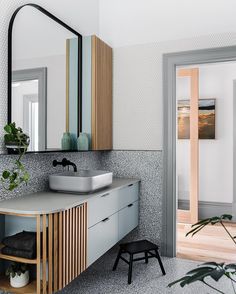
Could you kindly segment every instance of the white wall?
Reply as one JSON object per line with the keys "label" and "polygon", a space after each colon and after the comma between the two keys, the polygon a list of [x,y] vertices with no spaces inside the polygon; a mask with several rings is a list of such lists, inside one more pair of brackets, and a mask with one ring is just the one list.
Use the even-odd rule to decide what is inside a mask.
{"label": "white wall", "polygon": [[236,27],[236,17],[235,19],[236,3],[234,0],[200,0],[196,1],[182,0],[167,0],[163,1],[159,0],[100,0],[100,16],[99,20],[100,26],[99,30],[100,36],[108,42],[114,47],[121,47],[129,45],[175,40],[216,34],[234,31]]}
{"label": "white wall", "polygon": [[38,95],[38,83],[33,81],[28,81],[24,82],[21,82],[18,87],[13,87],[12,90],[12,116],[13,120],[16,124],[19,127],[23,127],[24,117],[24,111],[23,113],[24,105],[24,101],[23,100],[25,95],[31,95],[33,94]]}
{"label": "white wall", "polygon": [[163,112],[162,103],[162,54],[172,52],[232,45],[236,45],[236,20],[235,16],[236,4],[234,0],[225,1],[221,0],[201,0],[197,1],[181,0],[167,0],[163,1],[153,0],[100,0],[99,36],[114,47],[113,106],[114,122],[113,131],[114,149],[129,149],[162,150],[162,116]]}
{"label": "white wall", "polygon": [[130,46],[114,49],[113,98],[113,142],[114,149],[123,149],[162,150],[163,146],[162,137],[163,119],[162,86],[162,62],[163,54],[173,52],[207,48],[236,45],[236,33],[229,33],[181,40]]}
{"label": "white wall", "polygon": [[[233,199],[233,82],[236,78],[236,63],[224,63],[220,64],[210,64],[193,66],[199,68],[199,87],[200,99],[211,98],[216,98],[216,140],[200,140],[199,143],[199,189],[199,201],[206,201],[227,202],[232,203]],[[190,151],[189,140],[177,140],[177,165],[178,187],[178,199],[189,199],[189,181]],[[190,95],[188,90],[190,89],[188,79],[177,78],[177,100],[189,99]]]}
{"label": "white wall", "polygon": [[33,7],[27,6],[19,11],[14,21],[12,36],[13,43],[12,54],[13,61],[15,60],[30,59],[44,57],[46,56],[65,55],[66,49],[66,40],[69,39],[76,38],[76,35],[72,33]]}

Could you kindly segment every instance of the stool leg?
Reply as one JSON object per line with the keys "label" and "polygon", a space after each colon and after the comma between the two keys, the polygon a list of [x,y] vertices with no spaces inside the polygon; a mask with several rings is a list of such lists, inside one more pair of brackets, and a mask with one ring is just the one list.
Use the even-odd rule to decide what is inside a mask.
{"label": "stool leg", "polygon": [[158,250],[155,250],[156,256],[156,257],[158,260],[161,270],[163,275],[166,275],[166,273],[162,262],[159,254]]}
{"label": "stool leg", "polygon": [[128,279],[128,284],[131,284],[132,278],[132,273],[133,259],[133,254],[130,254],[129,266]]}
{"label": "stool leg", "polygon": [[145,252],[145,263],[148,264],[148,252]]}
{"label": "stool leg", "polygon": [[113,271],[115,271],[118,265],[119,260],[122,253],[122,252],[121,248],[120,248],[117,256],[113,267]]}

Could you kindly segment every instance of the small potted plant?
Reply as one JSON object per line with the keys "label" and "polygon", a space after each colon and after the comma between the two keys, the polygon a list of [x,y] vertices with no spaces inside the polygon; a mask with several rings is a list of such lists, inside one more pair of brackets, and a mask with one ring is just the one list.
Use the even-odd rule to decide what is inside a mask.
{"label": "small potted plant", "polygon": [[26,286],[29,282],[29,272],[28,265],[26,264],[13,262],[13,263],[10,264],[6,271],[6,277],[7,275],[10,279],[10,285],[14,288],[20,288]]}
{"label": "small potted plant", "polygon": [[30,140],[28,135],[24,133],[22,129],[20,127],[16,127],[16,126],[15,122],[11,123],[10,123],[5,126],[4,129],[6,133],[4,136],[4,142],[9,154],[21,154],[26,152],[29,145]]}

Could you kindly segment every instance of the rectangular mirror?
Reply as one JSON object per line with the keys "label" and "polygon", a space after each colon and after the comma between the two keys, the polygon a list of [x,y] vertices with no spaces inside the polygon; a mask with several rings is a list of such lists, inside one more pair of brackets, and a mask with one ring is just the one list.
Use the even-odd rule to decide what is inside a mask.
{"label": "rectangular mirror", "polygon": [[[11,20],[9,31],[9,73],[8,122],[15,122],[17,126],[22,128],[24,132],[28,134],[30,138],[29,152],[38,152],[68,150],[77,150],[77,138],[81,130],[81,111],[82,51],[82,36],[50,13],[37,5],[31,4],[20,7],[14,14]],[[69,132],[71,141],[69,147],[66,136]]]}

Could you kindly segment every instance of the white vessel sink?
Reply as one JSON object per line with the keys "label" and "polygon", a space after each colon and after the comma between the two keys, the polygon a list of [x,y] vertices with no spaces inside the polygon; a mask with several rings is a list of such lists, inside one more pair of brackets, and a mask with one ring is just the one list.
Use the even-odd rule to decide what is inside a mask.
{"label": "white vessel sink", "polygon": [[51,190],[70,192],[74,192],[85,193],[92,192],[110,185],[112,184],[112,179],[113,175],[112,172],[103,171],[99,170],[78,170],[77,172],[69,171],[59,173],[55,174],[49,175],[49,185]]}

